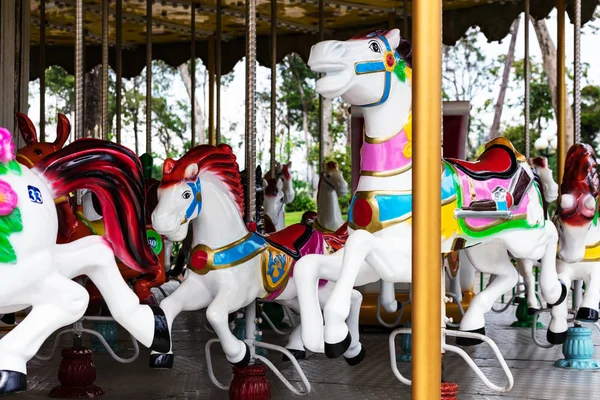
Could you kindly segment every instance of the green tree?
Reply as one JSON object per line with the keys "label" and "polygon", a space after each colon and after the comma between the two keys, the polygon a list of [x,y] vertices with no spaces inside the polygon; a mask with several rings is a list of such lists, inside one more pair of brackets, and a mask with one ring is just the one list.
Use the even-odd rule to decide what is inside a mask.
{"label": "green tree", "polygon": [[582,142],[590,144],[596,149],[597,153],[600,149],[600,86],[585,86],[581,92],[582,96],[581,111],[581,134]]}

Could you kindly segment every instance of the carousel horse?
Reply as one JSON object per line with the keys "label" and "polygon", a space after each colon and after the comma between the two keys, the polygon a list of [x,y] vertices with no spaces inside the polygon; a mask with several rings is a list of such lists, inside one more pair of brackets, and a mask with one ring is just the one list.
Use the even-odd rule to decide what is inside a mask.
{"label": "carousel horse", "polygon": [[264,196],[264,207],[265,233],[270,234],[285,228],[285,196],[283,190],[283,180],[276,178],[263,178]]}
{"label": "carousel horse", "polygon": [[[295,276],[301,312],[303,342],[309,350],[320,352],[324,350],[328,357],[339,357],[356,339],[346,325],[353,287],[381,280],[389,282],[411,282],[412,216],[412,48],[409,42],[401,38],[398,28],[387,31],[373,31],[346,41],[324,41],[313,46],[308,64],[314,72],[324,74],[316,83],[316,92],[328,98],[341,97],[353,106],[361,108],[365,120],[360,179],[349,210],[349,236],[344,247],[331,255],[310,255],[298,260]],[[485,324],[484,314],[490,310],[495,300],[516,285],[518,275],[508,256],[508,251],[515,257],[542,261],[541,288],[549,304],[558,303],[565,291],[557,278],[555,253],[558,234],[554,225],[546,221],[539,187],[527,162],[505,138],[498,138],[487,144],[484,152],[475,163],[446,158],[440,166],[442,228],[439,239],[432,238],[431,246],[440,246],[441,253],[463,249],[477,270],[497,275],[496,279],[474,298],[459,327],[461,331],[483,333]],[[315,287],[320,278],[337,282],[324,310],[325,325],[315,294]],[[457,338],[466,340],[462,344],[476,344],[475,339]]]}
{"label": "carousel horse", "polygon": [[[36,129],[33,123],[25,114],[17,113],[17,119],[20,131],[26,145],[17,151],[16,160],[22,165],[32,168],[45,157],[63,148],[70,134],[71,126],[67,117],[58,113],[57,136],[55,142],[39,142]],[[93,224],[80,213],[75,211],[76,207],[70,203],[68,194],[54,200],[56,206],[59,223],[57,240],[58,244],[69,243],[80,238],[100,233],[104,234],[103,224]],[[164,281],[164,268],[159,269],[158,274],[142,275],[122,262],[118,262],[119,268],[124,279],[133,282],[134,290],[142,302],[150,304],[157,303],[150,289],[151,287],[160,286]],[[93,299],[100,300],[97,288],[89,281],[86,285]],[[84,201],[82,205],[90,215],[89,201]],[[160,238],[156,238],[148,231],[150,241],[158,242]],[[97,202],[94,214],[101,213],[101,208]],[[92,192],[88,192],[83,199],[91,199]]]}
{"label": "carousel horse", "polygon": [[339,205],[338,199],[346,195],[348,191],[348,185],[343,176],[342,172],[339,170],[337,162],[333,161],[323,162],[323,170],[320,176],[317,197],[317,215],[314,224],[315,228],[323,232],[327,232],[332,233],[338,231],[345,223]]}
{"label": "carousel horse", "polygon": [[[292,162],[290,161],[286,164],[282,164],[277,161],[275,168],[275,177],[281,180],[283,184],[282,188],[284,195],[284,203],[288,204],[292,203],[295,197],[295,191],[293,187],[293,181],[291,171]],[[268,180],[268,179],[272,178],[271,169],[264,175],[264,179]]]}
{"label": "carousel horse", "polygon": [[[158,204],[152,215],[153,228],[175,242],[186,238],[191,223],[193,234],[192,252],[184,281],[173,293],[161,302],[170,330],[176,317],[181,312],[207,308],[206,316],[218,336],[228,361],[237,366],[246,366],[251,358],[248,346],[232,334],[228,324],[228,315],[248,305],[258,298],[273,300],[298,311],[297,292],[293,274],[297,272],[295,262],[307,254],[323,254],[327,245],[322,233],[307,225],[295,224],[273,235],[263,236],[248,230],[244,221],[244,193],[237,162],[230,146],[222,144],[216,147],[207,145],[196,146],[178,160],[167,159],[164,164],[162,181],[158,191]],[[358,315],[362,298],[358,291],[352,291],[351,309],[348,324],[358,338]],[[364,358],[363,346],[356,340],[343,355],[349,364],[354,365]],[[151,366],[171,368],[174,356],[171,351],[166,354],[151,354]],[[317,295],[322,305],[330,295],[333,285],[322,281],[318,285]],[[304,351],[300,332],[297,328],[291,336],[288,349]],[[298,343],[299,349],[292,348],[291,342]]]}
{"label": "carousel horse", "polygon": [[[575,316],[576,320],[587,322],[598,322],[598,307],[600,299],[600,236],[598,200],[600,188],[596,158],[592,147],[586,144],[575,144],[568,150],[565,166],[558,211],[555,220],[559,233],[558,258],[557,263],[558,277],[566,288],[570,288],[572,280],[583,280],[586,285],[584,296]],[[547,333],[547,340],[553,344],[563,344],[567,337],[567,318],[568,308],[567,301],[563,300],[560,304],[554,305],[551,310],[551,319]]]}
{"label": "carousel horse", "polygon": [[[169,340],[164,340],[168,334],[164,314],[159,307],[140,305],[138,299],[120,276],[115,260],[115,256],[142,273],[154,273],[159,268],[156,258],[147,246],[145,232],[142,228],[144,208],[140,202],[143,192],[141,166],[133,153],[118,144],[92,139],[81,139],[46,156],[31,169],[15,161],[14,146],[11,133],[5,129],[0,129],[0,251],[0,313],[12,313],[32,305],[32,310],[22,322],[0,340],[0,396],[23,391],[27,389],[26,364],[37,352],[45,340],[58,328],[73,323],[82,317],[88,304],[88,291],[71,279],[86,274],[99,288],[114,318],[144,345],[158,351],[167,351]],[[93,190],[99,197],[107,223],[107,237],[89,236],[64,244],[57,244],[58,224],[57,211],[53,200],[80,188]]]}

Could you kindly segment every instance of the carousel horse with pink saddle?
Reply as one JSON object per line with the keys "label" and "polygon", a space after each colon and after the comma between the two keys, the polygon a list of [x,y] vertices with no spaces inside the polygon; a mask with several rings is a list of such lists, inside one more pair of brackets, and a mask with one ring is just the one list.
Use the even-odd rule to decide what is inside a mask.
{"label": "carousel horse with pink saddle", "polygon": [[[325,41],[313,46],[309,61],[312,70],[323,75],[317,82],[315,91],[328,98],[341,97],[355,107],[361,108],[365,121],[360,178],[349,211],[349,236],[343,248],[330,255],[308,255],[298,261],[295,275],[301,311],[303,342],[310,351],[325,352],[328,357],[339,357],[357,340],[346,324],[350,309],[353,287],[381,280],[389,282],[411,282],[412,194],[412,51],[410,42],[401,39],[399,29],[371,31],[347,41]],[[439,239],[432,238],[431,246],[440,246],[440,254],[456,250],[464,251],[477,270],[496,275],[496,279],[474,298],[461,321],[459,329],[464,332],[483,333],[485,325],[484,314],[490,310],[495,300],[517,284],[518,274],[510,260],[509,253],[518,258],[542,261],[541,288],[546,301],[551,305],[560,301],[565,288],[557,277],[555,256],[557,240],[556,228],[545,216],[541,190],[526,159],[505,138],[498,138],[487,144],[484,152],[475,163],[454,159],[431,162],[440,163],[441,207],[442,227]],[[322,315],[314,289],[321,279],[337,282]],[[457,343],[466,345],[480,343],[478,339],[457,336]]]}
{"label": "carousel horse with pink saddle", "polygon": [[[243,188],[236,158],[229,146],[222,144],[218,146],[201,145],[190,150],[179,160],[166,159],[163,168],[163,176],[158,191],[158,204],[152,215],[152,226],[161,234],[174,241],[182,241],[188,234],[188,226],[192,227],[192,250],[187,273],[181,285],[159,305],[166,315],[169,330],[179,312],[206,309],[206,316],[218,336],[227,359],[234,365],[246,366],[250,359],[250,351],[245,342],[236,338],[228,326],[228,315],[250,304],[257,299],[273,300],[299,312],[295,279],[297,261],[309,254],[322,254],[326,251],[327,243],[322,233],[307,224],[296,224],[270,235],[262,235],[249,231],[244,221],[245,203]],[[347,322],[358,339],[358,315],[362,298],[359,292],[353,290],[350,315]],[[364,357],[364,349],[357,340],[350,345],[344,356],[350,365],[358,364]],[[174,357],[171,351],[152,354],[151,365],[155,367],[171,367]],[[291,335],[287,347],[295,356],[305,353],[298,327]],[[316,288],[320,303],[324,305],[331,292],[333,285],[322,280]]]}
{"label": "carousel horse with pink saddle", "polygon": [[[143,305],[121,277],[115,258],[143,274],[155,274],[160,267],[155,255],[148,246],[144,227],[143,180],[140,161],[132,151],[114,143],[93,139],[82,139],[46,155],[31,168],[16,161],[12,133],[0,127],[0,251],[0,313],[10,313],[32,307],[25,319],[0,339],[0,396],[20,392],[27,389],[27,361],[33,357],[47,338],[59,328],[77,321],[84,315],[89,301],[88,292],[72,279],[86,274],[98,288],[115,320],[144,345],[158,351],[168,351],[170,346],[165,316],[160,307]],[[106,236],[91,235],[63,244],[56,244],[60,224],[54,199],[59,199],[78,189],[90,189],[97,195],[105,218]]]}

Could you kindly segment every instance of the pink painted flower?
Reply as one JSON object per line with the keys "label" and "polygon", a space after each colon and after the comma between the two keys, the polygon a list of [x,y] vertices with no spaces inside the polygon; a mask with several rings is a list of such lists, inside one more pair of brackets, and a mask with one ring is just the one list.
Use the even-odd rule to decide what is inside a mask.
{"label": "pink painted flower", "polygon": [[0,181],[0,216],[3,216],[11,214],[13,210],[17,207],[18,197],[9,184],[1,180]]}
{"label": "pink painted flower", "polygon": [[0,127],[0,163],[7,163],[15,159],[15,147],[13,142],[11,133],[6,129]]}

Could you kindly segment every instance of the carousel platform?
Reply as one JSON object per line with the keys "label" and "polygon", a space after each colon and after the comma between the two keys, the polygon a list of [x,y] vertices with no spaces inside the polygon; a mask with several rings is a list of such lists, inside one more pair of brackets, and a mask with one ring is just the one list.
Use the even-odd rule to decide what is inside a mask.
{"label": "carousel platform", "polygon": [[[542,349],[532,343],[530,330],[509,328],[510,323],[514,321],[515,307],[511,306],[504,314],[488,313],[487,318],[487,333],[498,345],[510,367],[515,380],[514,388],[510,392],[501,394],[490,391],[457,355],[449,354],[445,357],[445,379],[459,384],[459,399],[539,399],[550,400],[567,399],[571,400],[600,398],[600,372],[566,370],[552,366],[554,361],[562,357],[560,345],[550,349]],[[131,364],[119,364],[107,354],[96,354],[94,358],[97,368],[96,384],[105,390],[104,399],[176,400],[183,399],[228,399],[228,393],[215,388],[209,379],[204,350],[206,342],[215,336],[204,329],[204,315],[200,312],[183,313],[176,321],[173,333],[175,360],[173,370],[152,370],[148,368],[148,350],[142,348],[139,358]],[[366,359],[356,367],[349,367],[343,359],[330,360],[323,355],[309,354],[308,359],[299,362],[313,387],[308,399],[410,399],[410,389],[397,381],[390,369],[388,342],[388,332],[366,329],[360,337],[366,349]],[[11,397],[24,400],[48,398],[49,391],[59,384],[57,377],[60,356],[56,355],[50,362],[42,362],[34,359],[29,364],[29,392]],[[484,345],[465,348],[492,382],[504,387],[503,373],[490,348]],[[213,347],[213,360],[216,376],[223,382],[230,378],[231,369],[217,345]],[[300,388],[300,380],[289,363],[282,362],[279,353],[269,352],[269,358],[296,387]],[[272,373],[268,372],[272,390],[272,399],[288,399],[295,398]],[[263,341],[284,345],[285,339],[268,330],[263,330]],[[124,332],[119,343],[124,350],[120,355],[125,358],[132,353],[132,345]],[[51,336],[39,353],[47,355],[55,338]],[[410,378],[410,364],[399,364],[402,373]],[[600,344],[600,333],[593,327],[593,343]],[[90,336],[84,336],[84,345],[91,346]],[[60,345],[67,347],[72,343],[65,338]],[[545,329],[539,331],[540,337],[545,338]],[[547,314],[540,319],[546,324]],[[600,352],[596,344],[596,353],[600,359]]]}

